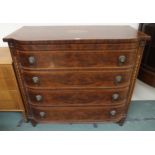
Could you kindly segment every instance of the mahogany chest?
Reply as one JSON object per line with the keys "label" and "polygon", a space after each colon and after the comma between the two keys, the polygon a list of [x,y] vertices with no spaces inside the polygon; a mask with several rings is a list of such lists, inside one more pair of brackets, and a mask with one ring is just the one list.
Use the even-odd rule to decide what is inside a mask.
{"label": "mahogany chest", "polygon": [[145,43],[150,37],[128,26],[36,26],[34,27],[23,27],[3,39],[3,40],[8,42],[12,56],[15,70],[18,80],[24,103],[26,110],[27,118],[35,125],[38,123],[87,123],[110,122],[116,122],[122,125],[126,117],[139,67]]}

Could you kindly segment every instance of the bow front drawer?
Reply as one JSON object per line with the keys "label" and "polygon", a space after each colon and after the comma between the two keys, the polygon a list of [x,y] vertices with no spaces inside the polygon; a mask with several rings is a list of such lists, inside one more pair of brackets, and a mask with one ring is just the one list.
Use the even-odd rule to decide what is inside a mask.
{"label": "bow front drawer", "polygon": [[109,70],[101,71],[103,70],[95,71],[85,71],[82,70],[78,71],[32,71],[24,71],[23,74],[25,83],[27,87],[34,88],[46,89],[61,88],[67,88],[84,87],[82,88],[89,87],[119,87],[128,86],[132,70],[117,70],[119,71],[113,70]]}
{"label": "bow front drawer", "polygon": [[20,51],[19,54],[19,60],[21,64],[22,67],[28,69],[54,69],[73,68],[83,68],[98,67],[102,68],[107,67],[131,67],[133,66],[135,61],[136,55],[135,56],[136,51],[134,50],[120,51],[115,50],[111,51],[38,51],[32,52],[33,51],[25,52]]}
{"label": "bow front drawer", "polygon": [[32,107],[33,116],[35,120],[42,122],[50,121],[51,122],[67,122],[65,123],[72,122],[94,122],[113,121],[117,121],[123,116],[124,112],[124,106],[122,107],[105,107],[97,106],[93,107],[89,106],[91,107],[34,107],[34,108]]}
{"label": "bow front drawer", "polygon": [[81,90],[77,89],[71,90],[33,90],[29,89],[28,91],[29,101],[32,105],[41,106],[68,106],[83,105],[81,106],[88,105],[116,105],[124,103],[124,102],[126,99],[128,92],[128,86],[127,88],[115,89],[87,89]]}

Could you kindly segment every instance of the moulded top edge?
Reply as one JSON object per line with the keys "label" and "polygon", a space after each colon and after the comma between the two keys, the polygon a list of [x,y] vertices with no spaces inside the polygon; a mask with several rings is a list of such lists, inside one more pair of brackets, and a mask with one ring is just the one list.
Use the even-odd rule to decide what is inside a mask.
{"label": "moulded top edge", "polygon": [[144,33],[140,32],[133,28],[129,26],[25,26],[3,38],[3,41],[9,42],[12,41],[25,43],[23,42],[38,42],[36,43],[45,42],[43,43],[48,42],[55,43],[59,42],[70,43],[72,42],[77,43],[89,43],[112,42],[135,42],[141,40],[146,40],[150,39],[150,37]]}

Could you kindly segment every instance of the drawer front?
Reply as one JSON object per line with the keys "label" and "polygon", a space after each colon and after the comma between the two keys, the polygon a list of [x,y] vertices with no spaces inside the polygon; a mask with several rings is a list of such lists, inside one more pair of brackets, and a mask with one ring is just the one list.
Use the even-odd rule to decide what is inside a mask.
{"label": "drawer front", "polygon": [[98,51],[84,51],[80,52],[70,51],[49,51],[23,52],[19,52],[19,60],[21,64],[22,67],[29,69],[52,69],[71,68],[77,68],[102,67],[131,67],[134,65],[135,59],[135,50],[131,51],[121,51],[123,52],[117,51],[110,52]]}
{"label": "drawer front", "polygon": [[70,106],[83,105],[81,106],[88,105],[113,105],[124,104],[127,96],[128,90],[128,86],[127,88],[119,89],[93,89],[77,90],[79,89],[73,90],[28,90],[29,103],[30,103],[36,106]]}
{"label": "drawer front", "polygon": [[50,122],[77,122],[93,122],[112,121],[119,121],[123,115],[124,113],[124,107],[107,107],[97,106],[93,107],[93,106],[91,107],[58,107],[60,108],[54,107],[38,107],[32,108],[33,115],[35,120],[43,122],[49,121]]}
{"label": "drawer front", "polygon": [[112,70],[110,71],[51,71],[47,72],[43,71],[42,72],[32,71],[23,72],[25,83],[27,87],[45,89],[60,88],[64,88],[89,87],[105,87],[117,87],[128,86],[132,70],[122,70],[120,71]]}

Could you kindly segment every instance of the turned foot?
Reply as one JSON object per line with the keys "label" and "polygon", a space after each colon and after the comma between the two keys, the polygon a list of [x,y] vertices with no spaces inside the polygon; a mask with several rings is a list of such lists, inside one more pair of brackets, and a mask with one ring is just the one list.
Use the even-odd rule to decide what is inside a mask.
{"label": "turned foot", "polygon": [[126,119],[126,117],[122,118],[120,121],[116,122],[120,125],[118,126],[123,126]]}
{"label": "turned foot", "polygon": [[37,124],[38,123],[34,120],[31,120],[31,123],[34,128]]}

